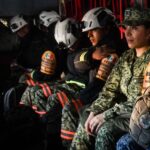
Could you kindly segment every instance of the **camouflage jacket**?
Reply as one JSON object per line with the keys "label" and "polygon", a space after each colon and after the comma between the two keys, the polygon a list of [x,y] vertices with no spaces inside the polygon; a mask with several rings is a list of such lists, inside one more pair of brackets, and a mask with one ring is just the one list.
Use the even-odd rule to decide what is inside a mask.
{"label": "camouflage jacket", "polygon": [[[118,61],[112,70],[112,71],[102,91],[99,95],[99,96],[92,104],[90,108],[90,111],[95,112],[93,113],[98,114],[104,112],[105,118],[105,120],[115,117],[115,116],[123,114],[132,112],[133,104],[137,97],[141,95],[142,86],[144,75],[144,69],[145,71],[147,65],[150,60],[150,50],[148,50],[140,57],[136,57],[136,54],[134,49],[130,49],[123,53],[122,57],[120,57]],[[125,97],[125,102],[120,96],[119,98],[119,93],[123,94],[126,98]]]}

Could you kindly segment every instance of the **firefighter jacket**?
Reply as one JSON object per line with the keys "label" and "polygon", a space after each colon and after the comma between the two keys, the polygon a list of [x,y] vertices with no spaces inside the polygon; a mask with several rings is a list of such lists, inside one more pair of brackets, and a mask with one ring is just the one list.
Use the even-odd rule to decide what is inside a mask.
{"label": "firefighter jacket", "polygon": [[[68,73],[66,75],[65,79],[66,83],[73,83],[77,84],[82,87],[85,88],[85,87],[88,83],[89,79],[89,74],[88,74],[90,67],[86,70],[82,72],[78,71],[82,68],[76,69],[74,64],[75,56],[79,53],[85,51],[83,49],[79,49],[81,50],[78,50],[74,52],[75,51],[71,52],[69,50],[67,58],[67,63]],[[88,49],[85,50],[86,51],[88,51]]]}
{"label": "firefighter jacket", "polygon": [[[97,49],[98,48],[93,47],[88,50],[85,56],[89,63],[90,68],[89,75],[89,80],[88,84],[85,89],[82,90],[79,95],[79,99],[81,100],[83,104],[87,104],[91,103],[98,97],[99,91],[101,91],[104,85],[106,80],[110,73],[114,65],[118,59],[118,56],[116,50],[109,47],[110,46],[102,45],[101,47]],[[93,56],[93,54],[98,53],[96,58],[99,58],[97,59],[96,60]],[[105,49],[103,48],[104,46],[105,48]],[[100,50],[104,49],[103,50],[103,51]]]}
{"label": "firefighter jacket", "polygon": [[[133,104],[138,96],[141,95],[141,92],[144,75],[144,71],[147,65],[150,60],[150,50],[148,50],[140,57],[136,57],[135,49],[130,49],[123,53],[122,57],[120,57],[117,63],[113,69],[102,91],[99,95],[97,99],[93,102],[90,108],[90,111],[94,112],[96,114],[104,112],[105,120],[115,117],[115,116],[123,114],[132,112]],[[125,97],[124,99],[118,95],[123,94]]]}
{"label": "firefighter jacket", "polygon": [[40,67],[41,57],[44,51],[50,48],[48,43],[45,39],[44,34],[43,36],[42,32],[35,28],[31,28],[31,31],[23,38],[21,38],[20,48],[17,56],[16,57],[17,63],[25,68],[34,68],[34,69],[38,67],[39,65]]}

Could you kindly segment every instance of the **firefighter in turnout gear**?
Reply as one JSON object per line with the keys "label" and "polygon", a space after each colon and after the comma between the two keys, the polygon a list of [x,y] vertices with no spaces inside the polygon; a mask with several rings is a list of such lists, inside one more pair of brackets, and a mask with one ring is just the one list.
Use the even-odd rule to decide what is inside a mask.
{"label": "firefighter in turnout gear", "polygon": [[82,109],[93,102],[98,96],[98,94],[104,86],[105,82],[111,71],[111,70],[117,61],[118,59],[120,47],[120,46],[116,44],[120,41],[120,38],[119,31],[115,23],[115,19],[111,11],[107,9],[103,8],[96,8],[86,13],[82,20],[83,22],[83,27],[82,31],[84,32],[88,32],[88,38],[90,39],[92,46],[87,52],[88,53],[83,52],[77,55],[75,59],[75,66],[78,70],[79,67],[81,72],[82,70],[86,64],[86,63],[84,59],[88,59],[89,64],[93,67],[90,68],[89,75],[89,82],[85,89],[81,90],[77,97],[72,102],[72,104],[68,104],[63,108],[62,117],[61,132],[61,136],[63,143],[63,145],[69,149],[72,140],[75,134],[78,125],[79,119],[79,115],[80,109]]}
{"label": "firefighter in turnout gear", "polygon": [[[50,93],[53,94],[57,91],[57,86],[60,86],[64,83],[66,84],[66,81],[69,85],[70,84],[72,79],[74,79],[72,82],[73,82],[80,85],[80,87],[84,87],[86,85],[84,84],[83,84],[78,81],[77,81],[73,78],[77,78],[79,73],[75,71],[74,67],[73,66],[73,58],[77,52],[71,51],[72,49],[69,47],[72,46],[73,46],[77,39],[73,34],[68,33],[68,29],[66,28],[71,28],[68,26],[74,25],[76,23],[74,19],[67,19],[65,20],[56,24],[55,33],[59,34],[61,33],[62,37],[62,40],[60,41],[59,42],[56,36],[58,35],[55,35],[56,39],[58,43],[58,44],[65,45],[65,43],[70,50],[68,51],[67,62],[69,72],[65,75],[65,79],[64,81],[60,81],[60,85],[58,80],[58,85],[57,84],[57,80],[54,85],[54,83],[51,84],[51,83],[46,82],[49,84],[49,88],[43,88],[36,91],[34,92],[35,96],[37,92],[38,93],[37,96],[39,96],[39,93],[43,94],[43,98],[48,98],[50,95]],[[22,102],[27,103],[28,103],[28,101],[29,100],[27,95],[28,95],[28,90],[26,94],[25,92],[24,95],[22,97]],[[82,80],[82,74],[80,77],[81,80],[86,81],[88,81],[88,78],[84,78]],[[61,32],[61,29],[64,33],[59,32],[57,32],[58,28]],[[39,98],[41,99],[41,95],[42,96],[41,94]],[[26,98],[28,100],[26,102]],[[76,28],[75,25],[74,28]],[[71,81],[70,82],[70,83],[67,82]],[[31,92],[30,90],[29,94]],[[37,100],[36,100],[37,102],[39,101]],[[49,90],[44,90],[47,89]],[[47,92],[50,91],[52,92]],[[60,37],[59,35],[58,37]],[[71,40],[71,44],[70,43]],[[76,33],[77,35],[77,32]],[[77,50],[78,52],[78,49]],[[79,50],[80,52],[80,49]]]}
{"label": "firefighter in turnout gear", "polygon": [[[55,38],[59,45],[63,46],[68,49],[67,56],[67,65],[68,71],[65,75],[65,76],[64,80],[60,81],[55,81],[54,83],[48,82],[42,85],[40,89],[31,88],[30,90],[26,90],[21,99],[22,104],[31,106],[40,116],[45,117],[45,115],[48,120],[48,132],[52,132],[51,133],[51,134],[49,133],[50,139],[51,138],[53,134],[60,132],[60,125],[61,111],[63,106],[67,103],[72,100],[71,96],[77,94],[78,92],[79,91],[85,87],[88,81],[88,70],[89,66],[87,64],[87,67],[83,73],[82,73],[75,69],[74,62],[74,58],[76,54],[82,51],[87,51],[87,49],[83,50],[80,46],[79,42],[85,43],[87,46],[85,39],[81,41],[79,41],[82,39],[81,30],[78,26],[77,21],[71,18],[67,18],[67,19],[60,21],[57,22],[55,29]],[[61,134],[60,133],[57,135],[59,136]],[[58,67],[60,66],[56,66],[56,68]],[[80,40],[78,40],[79,37]]]}
{"label": "firefighter in turnout gear", "polygon": [[[34,69],[38,69],[40,65],[41,61],[41,57],[44,51],[48,50],[46,49],[51,49],[53,43],[49,44],[50,42],[46,40],[46,39],[43,33],[32,24],[26,16],[17,15],[17,16],[12,17],[10,20],[10,28],[12,32],[16,34],[19,37],[20,43],[18,50],[19,49],[11,65],[12,75],[12,77],[18,81],[16,82],[26,83],[26,77],[28,80],[28,74],[30,74]],[[53,47],[52,50],[54,49]],[[50,46],[51,44],[51,48]]]}
{"label": "firefighter in turnout gear", "polygon": [[[57,60],[58,60],[53,51],[48,50],[44,52],[41,59],[41,63],[40,68],[33,71],[32,71],[28,80],[26,80],[28,85],[29,85],[26,89],[24,93],[23,94],[23,100],[25,95],[26,100],[29,96],[28,93],[32,93],[31,95],[33,96],[34,93],[39,90],[40,90],[41,88],[46,96],[51,93],[50,89],[48,88],[48,84],[46,83],[51,83],[51,84],[55,82],[56,80],[60,80],[60,75],[58,71],[59,67],[57,67]],[[28,103],[32,103],[32,106],[38,114],[38,110],[36,110],[36,106],[33,105],[35,104],[30,101],[23,101],[25,102],[20,101],[20,104],[23,104],[28,105]],[[29,98],[28,100],[30,100]]]}
{"label": "firefighter in turnout gear", "polygon": [[56,41],[54,37],[54,34],[55,26],[58,20],[59,21],[61,18],[57,12],[52,10],[50,11],[43,11],[39,14],[37,19],[36,20],[36,25],[39,29],[39,30],[43,31],[43,33],[46,38],[46,39],[50,44],[50,45],[49,49],[53,50],[56,49],[57,42]]}
{"label": "firefighter in turnout gear", "polygon": [[126,9],[123,24],[125,27],[125,35],[127,42],[128,46],[130,49],[124,52],[113,69],[106,82],[102,90],[99,94],[98,98],[94,101],[90,107],[85,110],[82,114],[81,121],[78,127],[77,131],[75,135],[70,149],[74,149],[78,150],[80,149],[84,150],[90,149],[93,144],[95,149],[100,150],[114,150],[115,148],[116,142],[124,133],[129,131],[129,122],[133,106],[137,97],[141,95],[145,70],[147,65],[150,60],[150,19],[149,21],[150,15],[150,10],[148,9],[144,11],[136,8],[129,8],[131,9]]}
{"label": "firefighter in turnout gear", "polygon": [[[36,24],[42,33],[43,34],[40,34],[44,36],[43,40],[47,43],[48,43],[48,48],[42,51],[46,51],[49,50],[53,53],[54,53],[56,59],[56,63],[57,67],[56,66],[54,75],[46,74],[45,72],[41,72],[40,70],[40,66],[43,67],[40,65],[30,73],[27,74],[27,76],[22,76],[22,78],[20,78],[20,82],[25,82],[28,86],[28,87],[25,92],[27,92],[31,90],[32,92],[37,90],[43,88],[43,89],[47,87],[45,82],[51,82],[55,79],[60,80],[61,74],[65,69],[66,71],[66,64],[65,66],[67,51],[65,50],[63,50],[59,47],[58,46],[56,41],[54,37],[54,32],[55,26],[58,20],[60,20],[60,16],[54,11],[42,11],[39,15],[37,20],[37,24]],[[43,54],[42,53],[41,57],[45,55],[47,53]],[[32,86],[35,86],[33,89]],[[64,62],[64,64],[62,63],[60,62]],[[39,83],[41,84],[38,84]],[[44,85],[41,85],[42,84]]]}

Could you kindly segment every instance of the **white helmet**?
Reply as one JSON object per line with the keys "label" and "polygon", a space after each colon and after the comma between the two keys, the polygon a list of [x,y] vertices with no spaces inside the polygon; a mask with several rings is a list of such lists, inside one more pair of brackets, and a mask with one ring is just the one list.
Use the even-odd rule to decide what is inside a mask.
{"label": "white helmet", "polygon": [[23,18],[22,16],[16,15],[18,16],[14,16],[10,21],[10,28],[12,32],[16,32],[26,25],[28,24]]}
{"label": "white helmet", "polygon": [[82,30],[83,32],[88,31],[95,28],[101,28],[103,27],[110,22],[115,20],[115,16],[113,15],[112,11],[106,8],[100,7],[96,7],[98,8],[94,8],[90,10],[83,16],[82,20],[83,24],[83,28]]}
{"label": "white helmet", "polygon": [[46,27],[48,27],[53,23],[58,21],[59,19],[60,21],[60,17],[57,12],[53,11],[42,11],[39,15],[39,23],[42,25]]}
{"label": "white helmet", "polygon": [[79,36],[81,32],[78,25],[77,21],[72,18],[68,18],[62,21],[58,21],[55,27],[55,31],[54,36],[58,44],[59,44],[63,43],[66,47],[70,48],[78,39]]}

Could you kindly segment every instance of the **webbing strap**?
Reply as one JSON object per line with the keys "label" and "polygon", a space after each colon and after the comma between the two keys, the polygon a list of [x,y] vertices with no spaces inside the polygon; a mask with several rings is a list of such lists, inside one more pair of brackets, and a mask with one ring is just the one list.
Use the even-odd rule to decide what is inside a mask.
{"label": "webbing strap", "polygon": [[26,80],[27,85],[31,86],[35,86],[37,84],[33,81],[35,80],[29,79]]}
{"label": "webbing strap", "polygon": [[45,112],[47,111],[39,111],[36,105],[33,105],[32,108],[35,112],[41,116],[47,113]]}
{"label": "webbing strap", "polygon": [[43,93],[45,96],[46,97],[50,96],[49,95],[46,90],[44,85],[43,84],[39,84],[39,85],[42,89]]}
{"label": "webbing strap", "polygon": [[82,104],[80,100],[76,100],[72,99],[72,103],[73,103],[77,112],[78,112],[81,107],[82,107]]}
{"label": "webbing strap", "polygon": [[52,92],[48,84],[46,83],[44,83],[45,87],[46,88],[49,95],[49,96],[52,95]]}
{"label": "webbing strap", "polygon": [[34,86],[37,84],[33,81],[35,80],[30,79],[30,81],[33,87]]}
{"label": "webbing strap", "polygon": [[62,106],[62,109],[64,107],[67,102],[68,104],[68,99],[65,93],[63,92],[58,92],[57,95],[59,101]]}
{"label": "webbing strap", "polygon": [[30,86],[31,86],[31,84],[29,80],[26,80],[27,85]]}

